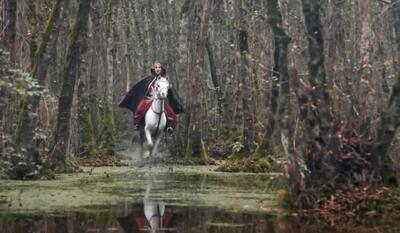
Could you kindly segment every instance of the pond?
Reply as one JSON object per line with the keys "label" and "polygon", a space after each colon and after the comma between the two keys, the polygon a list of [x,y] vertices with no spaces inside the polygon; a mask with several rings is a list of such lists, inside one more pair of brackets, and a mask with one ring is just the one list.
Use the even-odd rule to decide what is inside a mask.
{"label": "pond", "polygon": [[284,211],[279,207],[276,195],[280,182],[277,174],[222,173],[213,171],[215,167],[201,166],[197,167],[179,166],[146,166],[140,167],[85,168],[82,173],[59,176],[57,180],[47,181],[0,181],[0,233],[18,233],[41,232],[45,233],[108,232],[166,232],[201,233],[205,232],[226,233],[275,233],[298,232],[400,232],[400,225],[394,220],[381,220],[377,218],[367,223],[361,219],[359,223],[354,221],[349,223],[323,221],[310,217],[297,217]]}

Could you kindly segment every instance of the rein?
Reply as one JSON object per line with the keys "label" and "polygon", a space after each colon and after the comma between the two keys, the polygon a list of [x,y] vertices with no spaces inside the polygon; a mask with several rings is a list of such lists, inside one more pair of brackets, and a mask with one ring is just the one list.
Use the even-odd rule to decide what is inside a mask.
{"label": "rein", "polygon": [[[150,108],[155,114],[160,115],[165,112],[164,109],[164,100],[161,100],[162,108],[161,112],[158,112],[154,110],[152,106],[150,106]],[[153,101],[157,99],[156,97]]]}
{"label": "rein", "polygon": [[[161,99],[161,111],[159,112],[157,112],[153,109],[152,104],[150,108],[155,114],[159,115],[158,116],[158,120],[157,127],[155,133],[155,135],[157,135],[159,131],[159,128],[162,114],[165,112],[164,107],[164,99]],[[153,101],[156,100],[158,100],[157,96]]]}
{"label": "rein", "polygon": [[[165,113],[165,108],[164,103],[165,99],[161,98],[159,98],[159,92],[165,88],[164,86],[161,90],[157,88],[154,94],[154,96],[153,101],[157,100],[161,100],[161,110],[162,111],[158,112],[153,109],[153,102],[150,108],[157,116],[158,114],[158,121],[156,130],[154,135],[156,135],[158,134],[160,129],[159,128],[161,120],[162,114]],[[158,80],[155,82],[155,86],[157,84]],[[168,87],[167,90],[168,92]]]}

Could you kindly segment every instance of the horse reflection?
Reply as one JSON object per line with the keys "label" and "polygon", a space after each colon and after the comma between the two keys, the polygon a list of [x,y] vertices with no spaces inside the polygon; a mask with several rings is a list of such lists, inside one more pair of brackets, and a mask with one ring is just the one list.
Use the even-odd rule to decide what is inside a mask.
{"label": "horse reflection", "polygon": [[151,188],[149,185],[146,190],[146,193],[143,201],[143,205],[135,205],[129,215],[118,219],[119,223],[126,233],[146,232],[157,233],[168,233],[177,232],[176,228],[173,227],[173,213],[171,208],[166,206],[164,202],[162,201],[151,200],[149,197]]}

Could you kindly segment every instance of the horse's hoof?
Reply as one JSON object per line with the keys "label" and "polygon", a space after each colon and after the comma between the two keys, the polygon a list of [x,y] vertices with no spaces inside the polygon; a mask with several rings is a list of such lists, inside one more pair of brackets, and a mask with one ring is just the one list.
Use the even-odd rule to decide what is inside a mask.
{"label": "horse's hoof", "polygon": [[142,159],[146,159],[150,157],[150,153],[145,153],[142,158]]}

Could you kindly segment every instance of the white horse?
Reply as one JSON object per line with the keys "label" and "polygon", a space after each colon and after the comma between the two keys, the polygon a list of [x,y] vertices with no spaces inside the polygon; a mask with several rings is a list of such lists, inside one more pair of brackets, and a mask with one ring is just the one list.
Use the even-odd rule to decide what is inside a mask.
{"label": "white horse", "polygon": [[[160,77],[155,81],[154,85],[152,98],[152,102],[151,106],[145,115],[145,127],[140,129],[140,141],[142,153],[141,152],[142,157],[152,156],[157,154],[158,146],[161,139],[164,134],[167,121],[167,118],[165,112],[164,102],[167,97],[169,87],[170,87],[168,79],[165,77]],[[147,143],[147,149],[145,152],[143,144],[146,137]]]}

